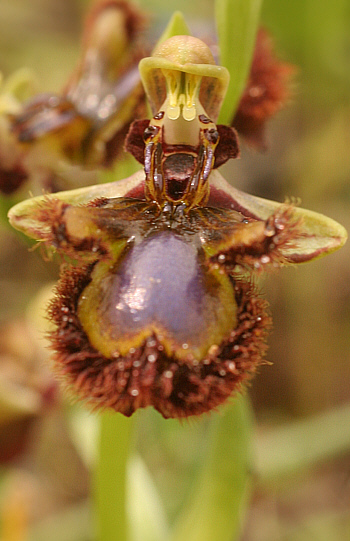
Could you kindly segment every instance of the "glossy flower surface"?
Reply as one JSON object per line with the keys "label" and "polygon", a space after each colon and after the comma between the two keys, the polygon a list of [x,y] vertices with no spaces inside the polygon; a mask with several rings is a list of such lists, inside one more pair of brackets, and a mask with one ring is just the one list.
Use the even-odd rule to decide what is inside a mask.
{"label": "glossy flower surface", "polygon": [[140,70],[152,108],[153,119],[133,123],[125,145],[144,166],[143,170],[122,181],[36,198],[19,204],[10,211],[11,224],[72,261],[62,266],[61,278],[49,312],[57,327],[51,336],[56,369],[78,396],[96,407],[110,407],[128,416],[138,408],[152,405],[165,417],[186,417],[209,411],[223,402],[247,380],[262,362],[266,349],[266,336],[271,323],[266,304],[257,292],[252,275],[262,270],[313,259],[339,248],[346,241],[346,232],[339,224],[319,214],[251,196],[231,187],[214,168],[240,153],[234,129],[215,124],[228,80],[227,70],[215,65],[210,51],[202,42],[190,36],[174,36],[157,48],[153,57],[141,61]]}

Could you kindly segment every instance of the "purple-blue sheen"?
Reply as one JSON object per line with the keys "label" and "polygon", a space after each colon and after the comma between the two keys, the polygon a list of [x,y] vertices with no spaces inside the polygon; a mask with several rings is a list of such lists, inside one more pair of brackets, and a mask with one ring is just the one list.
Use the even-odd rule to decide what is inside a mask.
{"label": "purple-blue sheen", "polygon": [[217,318],[217,283],[213,276],[208,277],[206,269],[195,244],[187,241],[170,231],[163,231],[143,240],[140,244],[133,246],[120,263],[112,280],[108,302],[105,308],[115,338],[121,334],[131,335],[153,324],[164,330],[166,335],[173,337],[177,343],[199,344],[205,339],[208,328]]}

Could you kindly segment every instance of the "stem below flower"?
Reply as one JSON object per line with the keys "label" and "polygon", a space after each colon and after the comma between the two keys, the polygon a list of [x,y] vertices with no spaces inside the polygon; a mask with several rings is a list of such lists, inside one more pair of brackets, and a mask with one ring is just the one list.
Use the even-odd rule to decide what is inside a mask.
{"label": "stem below flower", "polygon": [[96,541],[126,541],[128,537],[128,529],[126,509],[126,485],[127,463],[130,452],[130,445],[132,436],[133,420],[125,417],[118,413],[105,412],[101,415],[100,426],[100,437],[98,458],[94,481],[94,492],[96,515]]}

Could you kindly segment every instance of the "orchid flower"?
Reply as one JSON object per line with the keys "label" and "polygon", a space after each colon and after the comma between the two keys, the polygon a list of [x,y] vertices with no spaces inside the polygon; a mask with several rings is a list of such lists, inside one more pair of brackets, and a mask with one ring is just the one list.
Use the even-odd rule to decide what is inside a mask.
{"label": "orchid flower", "polygon": [[42,196],[19,203],[9,213],[10,224],[63,257],[61,277],[48,313],[56,325],[51,337],[55,369],[76,395],[96,408],[111,408],[129,417],[138,408],[153,406],[166,418],[198,415],[217,407],[238,391],[264,361],[267,333],[271,324],[266,302],[258,292],[253,276],[263,271],[312,260],[332,252],[344,244],[347,236],[343,227],[331,219],[288,202],[280,203],[249,195],[231,186],[218,171],[218,166],[239,156],[238,138],[233,128],[216,124],[229,81],[229,71],[216,64],[209,48],[199,39],[187,35],[172,37],[161,43],[150,57],[142,59],[139,66],[141,78],[152,112],[152,119],[133,122],[125,146],[143,165],[142,169],[128,178],[107,184]]}

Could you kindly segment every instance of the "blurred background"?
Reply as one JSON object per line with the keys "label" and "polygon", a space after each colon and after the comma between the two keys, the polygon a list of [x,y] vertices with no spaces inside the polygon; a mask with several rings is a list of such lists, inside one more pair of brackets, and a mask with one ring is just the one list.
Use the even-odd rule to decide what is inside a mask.
{"label": "blurred background", "polygon": [[[341,251],[299,268],[288,268],[264,280],[264,292],[271,305],[274,327],[269,339],[268,360],[273,364],[263,366],[249,389],[256,420],[257,473],[251,506],[242,539],[246,541],[344,541],[350,538],[350,256],[347,244]],[[42,326],[41,299],[49,295],[42,287],[53,282],[58,276],[57,265],[43,260],[39,251],[29,250],[25,240],[9,228],[4,217],[13,197],[1,200],[2,218],[0,228],[0,485],[2,541],[16,541],[50,539],[60,541],[86,541],[90,539],[88,496],[90,455],[86,444],[94,430],[94,419],[79,408],[70,406],[57,388],[45,363],[48,354],[37,323]],[[267,126],[268,149],[262,154],[242,144],[242,160],[224,166],[221,172],[234,186],[259,196],[282,201],[287,197],[300,197],[303,207],[326,214],[350,229],[350,2],[346,0],[263,0],[262,24],[273,35],[279,57],[296,66],[289,103]],[[89,3],[83,0],[0,0],[0,69],[4,80],[23,67],[33,71],[33,93],[45,91],[59,92],[78,60],[82,21]],[[143,435],[143,450],[168,503],[168,513],[172,514],[178,505],[175,487],[186,485],[186,481],[177,479],[194,463],[197,432],[185,425],[186,443],[179,452],[174,451],[176,436],[169,431],[154,460],[154,437],[157,432],[157,417],[151,415]],[[145,0],[141,3],[150,17],[150,39],[155,42],[174,9],[182,10],[194,35],[211,39],[214,33],[212,0],[172,1]],[[288,460],[288,453],[299,452],[291,466],[273,470],[276,448]],[[308,435],[314,431],[318,438],[312,459],[308,462]],[[166,490],[173,491],[172,499],[166,496]]]}

